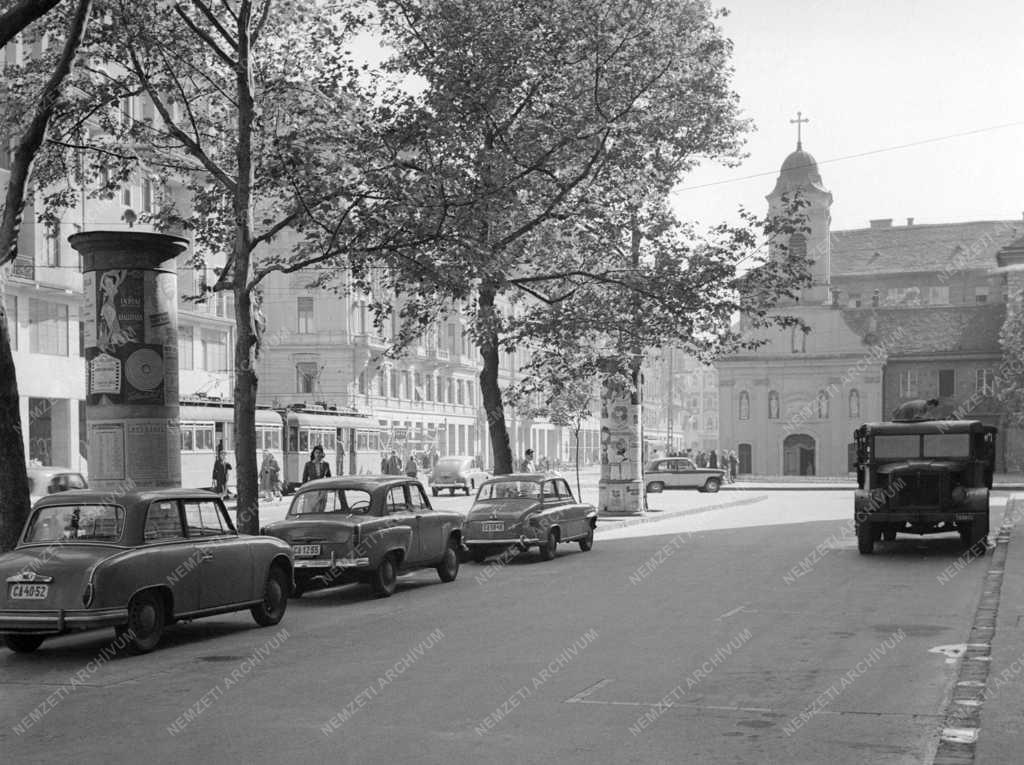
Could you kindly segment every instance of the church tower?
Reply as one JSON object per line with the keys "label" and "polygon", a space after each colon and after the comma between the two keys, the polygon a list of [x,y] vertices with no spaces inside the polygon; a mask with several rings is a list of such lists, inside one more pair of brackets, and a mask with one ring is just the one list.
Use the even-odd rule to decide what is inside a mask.
{"label": "church tower", "polygon": [[783,212],[787,200],[791,200],[797,195],[808,203],[802,210],[809,233],[790,235],[788,243],[789,251],[795,253],[805,251],[814,262],[812,266],[813,285],[802,290],[800,301],[802,305],[826,305],[831,302],[830,285],[830,234],[832,195],[824,186],[814,156],[803,150],[799,124],[808,121],[799,114],[797,120],[791,120],[798,125],[798,138],[796,150],[787,156],[782,165],[775,187],[767,197],[770,215]]}

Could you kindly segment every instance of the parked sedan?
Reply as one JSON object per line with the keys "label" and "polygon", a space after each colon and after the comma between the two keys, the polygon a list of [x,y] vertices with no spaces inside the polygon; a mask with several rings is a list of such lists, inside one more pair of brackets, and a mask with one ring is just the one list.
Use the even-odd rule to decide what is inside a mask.
{"label": "parked sedan", "polygon": [[485,482],[480,488],[465,523],[464,541],[474,562],[482,562],[489,556],[511,547],[524,550],[537,546],[542,560],[553,559],[558,543],[577,542],[583,552],[592,549],[598,513],[595,506],[576,501],[565,478],[551,473],[524,473],[499,476]]}
{"label": "parked sedan", "polygon": [[702,492],[718,492],[723,482],[724,470],[713,468],[698,468],[689,458],[675,457],[656,459],[650,462],[643,473],[647,492],[660,492],[667,489],[684,489],[695,488]]}
{"label": "parked sedan", "polygon": [[430,484],[432,493],[435,498],[442,489],[448,489],[452,495],[458,490],[464,491],[467,496],[491,475],[482,469],[476,458],[467,456],[448,456],[439,459],[430,476]]}
{"label": "parked sedan", "polygon": [[133,491],[119,496],[96,490],[67,491],[44,497],[35,505],[15,549],[0,556],[0,576],[5,582],[0,598],[0,631],[8,647],[17,652],[32,652],[49,636],[108,626],[114,626],[119,644],[138,654],[155,649],[167,624],[247,608],[260,626],[276,625],[283,617],[292,580],[292,549],[278,540],[238,534],[220,499],[203,490]]}
{"label": "parked sedan", "polygon": [[460,513],[434,510],[419,480],[403,476],[351,476],[316,480],[304,484],[294,498],[285,519],[265,527],[263,533],[279,538],[291,545],[295,558],[295,598],[310,588],[365,581],[375,596],[388,597],[396,590],[398,573],[420,568],[434,568],[443,582],[453,582],[459,570],[463,517]]}
{"label": "parked sedan", "polygon": [[66,467],[44,466],[35,465],[27,469],[30,497],[32,503],[47,495],[74,489],[87,489],[88,485],[84,477],[78,472]]}

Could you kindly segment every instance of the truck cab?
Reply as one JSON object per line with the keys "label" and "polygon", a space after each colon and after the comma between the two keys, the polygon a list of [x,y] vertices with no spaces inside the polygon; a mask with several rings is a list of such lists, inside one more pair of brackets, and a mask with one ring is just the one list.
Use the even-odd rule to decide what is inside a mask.
{"label": "truck cab", "polygon": [[929,534],[956,531],[975,554],[984,555],[989,531],[989,495],[994,474],[996,428],[974,420],[931,420],[925,421],[868,423],[854,432],[855,463],[858,485],[855,495],[855,524],[860,554],[871,554],[876,541],[895,539],[898,533]]}

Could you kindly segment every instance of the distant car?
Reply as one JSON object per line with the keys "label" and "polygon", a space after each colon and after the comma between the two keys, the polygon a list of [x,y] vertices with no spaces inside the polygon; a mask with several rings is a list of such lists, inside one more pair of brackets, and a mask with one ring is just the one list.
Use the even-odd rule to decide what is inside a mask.
{"label": "distant car", "polygon": [[220,499],[203,490],[179,489],[129,492],[118,496],[94,489],[58,493],[42,498],[33,508],[16,548],[0,557],[0,577],[6,584],[0,596],[0,632],[11,650],[31,653],[49,636],[112,625],[122,645],[132,652],[143,653],[155,649],[167,624],[247,608],[260,626],[276,625],[284,615],[292,580],[292,549],[278,540],[238,534]]}
{"label": "distant car", "polygon": [[690,459],[682,457],[668,457],[653,459],[644,470],[644,478],[647,492],[654,493],[675,489],[687,489],[694,488],[702,492],[717,492],[721,488],[725,471],[717,468],[699,468]]}
{"label": "distant car", "polygon": [[88,489],[88,484],[82,474],[67,467],[41,466],[30,466],[27,470],[29,485],[30,498],[33,503],[44,496],[73,489]]}
{"label": "distant car", "polygon": [[442,489],[448,489],[453,496],[457,489],[464,491],[467,496],[478,486],[490,477],[489,473],[482,469],[476,458],[467,456],[447,456],[439,459],[430,476],[430,483],[432,494],[436,497]]}
{"label": "distant car", "polygon": [[434,510],[419,480],[404,476],[347,476],[306,482],[297,492],[285,518],[264,528],[263,533],[279,538],[291,545],[295,558],[295,598],[314,587],[365,581],[375,596],[387,597],[395,592],[398,573],[421,568],[434,568],[443,582],[452,582],[458,574],[462,539],[463,516],[456,512]]}
{"label": "distant car", "polygon": [[577,542],[584,553],[592,548],[598,513],[594,506],[576,500],[565,478],[554,473],[521,473],[495,477],[483,483],[466,518],[464,529],[464,542],[472,559],[481,563],[489,556],[512,547],[524,550],[537,546],[542,560],[553,559],[558,543]]}

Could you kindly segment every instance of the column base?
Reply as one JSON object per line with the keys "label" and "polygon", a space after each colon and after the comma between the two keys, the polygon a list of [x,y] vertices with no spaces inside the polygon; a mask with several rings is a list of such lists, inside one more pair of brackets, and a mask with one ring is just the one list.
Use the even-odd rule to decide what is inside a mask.
{"label": "column base", "polygon": [[642,480],[624,480],[600,479],[598,486],[599,493],[598,506],[599,515],[605,516],[643,515],[646,507]]}

